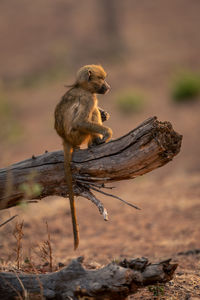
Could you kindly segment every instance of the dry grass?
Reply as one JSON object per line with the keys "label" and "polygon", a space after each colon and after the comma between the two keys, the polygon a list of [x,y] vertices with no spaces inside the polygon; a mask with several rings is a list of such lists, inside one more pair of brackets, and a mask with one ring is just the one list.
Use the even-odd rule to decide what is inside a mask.
{"label": "dry grass", "polygon": [[53,253],[52,249],[51,240],[49,229],[48,223],[46,220],[45,224],[46,222],[47,241],[46,239],[39,247],[39,254],[41,258],[44,263],[44,266],[49,266],[49,271],[52,272],[53,270]]}
{"label": "dry grass", "polygon": [[[188,299],[193,296],[200,297],[200,289],[199,264],[200,254],[196,251],[176,255],[179,252],[200,247],[198,236],[199,232],[199,197],[199,188],[198,181],[200,176],[192,175],[188,183],[187,177],[180,174],[176,176],[155,180],[154,176],[150,179],[141,178],[130,187],[130,182],[123,183],[123,188],[119,185],[116,192],[126,199],[130,198],[128,191],[124,193],[122,189],[131,188],[134,195],[134,201],[142,207],[142,211],[138,212],[120,203],[104,198],[104,203],[108,210],[110,218],[109,224],[105,224],[94,207],[84,200],[79,200],[78,206],[81,240],[80,247],[77,253],[73,252],[73,243],[70,223],[70,215],[67,207],[67,200],[63,198],[48,199],[42,203],[33,205],[23,212],[21,208],[16,208],[12,211],[21,212],[24,222],[23,230],[24,234],[21,240],[24,256],[20,263],[20,271],[31,273],[45,273],[51,270],[56,270],[65,265],[73,256],[86,255],[86,265],[95,265],[95,261],[101,262],[101,265],[109,263],[115,257],[125,257],[146,256],[151,260],[155,261],[163,258],[170,257],[179,264],[175,277],[171,282],[161,286],[153,286],[150,290],[146,288],[138,292],[133,299],[164,299],[169,300]],[[11,256],[10,262],[2,264],[2,270],[13,270],[14,264]],[[28,258],[24,259],[25,255],[31,246],[31,252]],[[88,220],[93,220],[95,226],[88,225]],[[14,247],[17,248],[18,242],[16,238]],[[41,221],[45,213],[46,222]],[[10,225],[9,223],[5,227],[5,232]],[[184,185],[184,194],[181,193]],[[31,245],[29,238],[31,236]],[[4,257],[8,256],[7,252]]]}
{"label": "dry grass", "polygon": [[16,222],[15,227],[13,231],[13,235],[16,240],[16,248],[14,250],[16,254],[16,257],[17,269],[20,269],[22,257],[22,239],[24,235],[23,231],[24,221],[20,221],[22,222]]}

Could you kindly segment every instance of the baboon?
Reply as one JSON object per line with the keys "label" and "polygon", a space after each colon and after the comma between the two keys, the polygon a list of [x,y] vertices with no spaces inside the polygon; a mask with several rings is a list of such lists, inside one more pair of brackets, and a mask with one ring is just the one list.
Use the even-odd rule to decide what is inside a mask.
{"label": "baboon", "polygon": [[79,148],[81,144],[86,142],[89,148],[90,147],[109,141],[112,136],[112,130],[108,127],[103,126],[100,112],[98,108],[98,102],[96,94],[104,94],[111,88],[105,80],[106,73],[100,65],[86,65],[79,69],[75,82],[63,96],[57,105],[55,111],[55,128],[58,134],[62,138],[64,153],[64,163],[66,179],[68,189],[70,204],[73,229],[74,239],[74,250],[77,249],[79,242],[79,235],[74,198],[71,169],[70,164],[72,158],[72,154],[75,148]]}

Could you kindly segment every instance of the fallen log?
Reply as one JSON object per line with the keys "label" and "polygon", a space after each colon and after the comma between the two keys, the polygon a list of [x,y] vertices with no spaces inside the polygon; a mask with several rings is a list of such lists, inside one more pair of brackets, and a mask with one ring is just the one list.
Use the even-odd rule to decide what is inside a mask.
{"label": "fallen log", "polygon": [[[106,183],[122,180],[135,178],[164,165],[173,159],[180,151],[182,136],[174,131],[170,122],[159,122],[156,116],[148,119],[127,134],[115,140],[112,140],[108,143],[87,149],[81,150],[77,150],[73,153],[72,164],[71,163],[74,182],[74,191],[77,196],[82,196],[90,200],[98,207],[100,212],[104,215],[104,219],[107,219],[107,213],[102,204],[91,191],[91,189],[104,193],[99,189],[105,187]],[[46,152],[42,155],[36,157],[34,155],[29,159],[17,163],[7,168],[0,169],[0,209],[8,208],[16,205],[23,200],[29,202],[51,195],[58,195],[66,197],[68,193],[64,173],[64,163],[63,151],[56,151],[50,153]]]}
{"label": "fallen log", "polygon": [[7,272],[0,272],[0,291],[1,299],[8,300],[16,299],[16,296],[21,297],[28,294],[33,300],[35,295],[39,295],[47,299],[71,299],[75,300],[82,299],[94,299],[98,300],[102,299],[113,300],[125,300],[130,295],[137,292],[139,289],[149,285],[160,283],[164,283],[171,280],[178,264],[170,264],[170,259],[158,263],[150,264],[146,258],[126,260],[126,259],[118,263],[113,262],[102,268],[93,270],[86,269],[82,266],[83,258],[79,256],[79,258],[72,260],[68,267],[66,267],[56,272],[44,274],[26,274]]}

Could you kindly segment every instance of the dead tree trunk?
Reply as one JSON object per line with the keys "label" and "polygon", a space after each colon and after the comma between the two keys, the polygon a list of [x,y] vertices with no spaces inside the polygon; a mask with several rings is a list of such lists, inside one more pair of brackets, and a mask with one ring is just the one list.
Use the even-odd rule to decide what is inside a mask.
{"label": "dead tree trunk", "polygon": [[171,280],[178,264],[170,264],[170,260],[168,260],[154,264],[150,264],[146,258],[128,260],[124,260],[119,263],[112,263],[100,269],[92,270],[85,269],[82,265],[83,257],[71,261],[70,265],[57,272],[46,274],[22,274],[2,272],[0,275],[0,293],[1,299],[8,300],[16,299],[16,296],[24,295],[26,292],[33,300],[35,295],[40,295],[47,299],[71,299],[75,300],[82,299],[94,299],[98,300],[102,299],[123,300],[129,295],[135,293],[138,289],[148,285],[159,283],[163,283]]}
{"label": "dead tree trunk", "polygon": [[[98,146],[88,149],[75,151],[73,155],[72,165],[72,169],[74,181],[74,191],[77,196],[80,195],[89,199],[97,205],[101,213],[106,217],[106,212],[98,199],[92,194],[91,189],[100,191],[104,184],[120,180],[131,179],[144,174],[164,165],[173,159],[173,157],[179,153],[181,145],[182,136],[175,132],[169,122],[159,122],[155,116],[148,119],[132,131],[120,138]],[[22,200],[31,202],[34,199],[39,199],[51,195],[59,195],[67,197],[67,189],[64,172],[64,163],[63,151],[55,151],[57,152],[46,153],[37,157],[33,156],[32,158],[17,163],[7,168],[0,169],[0,209],[8,208],[16,205]]]}

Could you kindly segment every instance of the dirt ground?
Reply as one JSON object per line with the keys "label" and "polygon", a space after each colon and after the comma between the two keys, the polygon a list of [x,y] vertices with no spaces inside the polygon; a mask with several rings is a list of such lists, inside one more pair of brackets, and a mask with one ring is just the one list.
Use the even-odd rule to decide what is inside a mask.
{"label": "dirt ground", "polygon": [[[16,254],[16,241],[13,235],[15,223],[24,220],[23,253],[22,261],[25,267],[27,258],[33,260],[36,266],[43,264],[38,246],[42,244],[47,238],[45,221],[47,220],[52,244],[54,269],[61,263],[66,264],[74,257],[84,255],[86,264],[93,262],[104,265],[115,259],[127,257],[146,257],[153,262],[171,257],[173,262],[179,263],[174,279],[162,287],[155,299],[188,300],[200,299],[200,158],[200,131],[199,127],[200,101],[175,106],[170,97],[170,80],[177,69],[184,69],[200,70],[200,37],[199,32],[200,20],[199,16],[200,6],[198,1],[192,0],[190,6],[187,1],[174,0],[163,3],[157,1],[151,5],[142,0],[141,4],[135,4],[135,10],[124,9],[123,36],[129,50],[126,58],[116,63],[107,61],[105,65],[109,75],[108,80],[112,87],[110,94],[100,97],[100,105],[112,115],[107,123],[113,130],[115,138],[125,134],[145,119],[155,114],[161,121],[170,121],[176,131],[183,135],[182,151],[169,164],[148,174],[130,181],[116,182],[113,193],[139,206],[142,210],[137,211],[111,198],[100,196],[109,214],[109,221],[104,223],[95,206],[86,199],[76,198],[80,231],[80,246],[76,252],[73,251],[73,240],[68,200],[54,196],[44,199],[38,204],[13,208],[0,212],[1,222],[13,215],[18,214],[17,218],[2,228],[0,232],[0,253],[2,269],[8,269],[15,264]],[[65,91],[64,84],[71,83],[76,69],[72,67],[72,74],[54,81],[27,88],[1,88],[1,95],[7,99],[14,111],[12,115],[21,129],[21,133],[13,138],[1,140],[0,167],[4,167],[23,159],[49,151],[61,149],[61,142],[53,128],[53,114],[54,108],[60,97]],[[16,51],[12,53],[13,41],[7,41],[3,33],[11,34],[13,28],[22,18],[27,23],[28,15],[22,16],[16,7],[15,14],[9,10],[6,1],[2,1],[3,18],[0,22],[5,25],[0,30],[0,35],[5,38],[2,52],[0,73],[3,78],[10,74],[15,78],[30,71],[36,63],[29,51],[33,45],[26,44],[25,57],[21,52],[27,32],[23,31],[16,41]],[[132,88],[141,89],[145,99],[144,109],[137,113],[125,116],[118,110],[115,100],[121,90]],[[153,292],[146,288],[129,299],[154,299]],[[52,10],[53,1],[47,10],[45,19],[52,28]],[[39,60],[43,61],[44,50],[41,45],[41,53],[37,52]],[[52,40],[60,34],[59,42],[62,36],[58,30],[54,30]],[[12,71],[11,62],[14,62],[13,53],[15,54],[16,68]],[[44,22],[42,12],[37,21]],[[35,34],[35,26],[28,28]],[[64,26],[61,21],[54,26]],[[48,39],[44,36],[50,44],[51,39],[49,34]],[[19,5],[25,5],[25,1],[21,1]],[[29,25],[33,23],[33,19],[29,19]],[[24,28],[20,22],[21,30]],[[41,11],[46,8],[42,6]]]}

